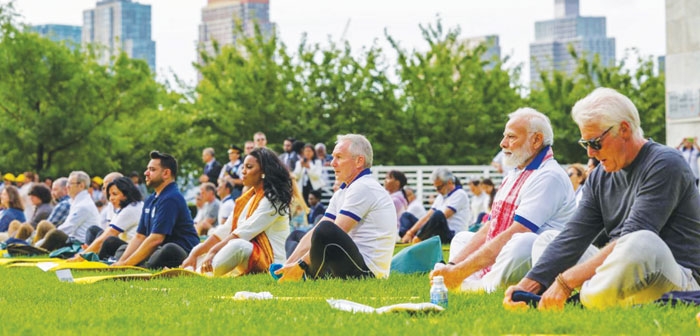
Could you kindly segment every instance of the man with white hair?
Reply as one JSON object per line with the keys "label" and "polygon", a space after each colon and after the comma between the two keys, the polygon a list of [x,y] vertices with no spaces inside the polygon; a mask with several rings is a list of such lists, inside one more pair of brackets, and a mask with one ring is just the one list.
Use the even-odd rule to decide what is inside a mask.
{"label": "man with white hair", "polygon": [[[581,303],[586,307],[599,309],[615,306],[630,306],[655,301],[668,291],[700,291],[700,197],[694,183],[694,175],[678,151],[644,138],[637,109],[628,97],[608,88],[599,88],[575,104],[572,110],[572,117],[579,127],[581,135],[579,142],[587,151],[588,156],[598,159],[601,163],[587,178],[583,195],[576,212],[558,235],[554,232],[542,234],[535,243],[532,252],[535,265],[519,284],[508,289],[504,301],[506,307],[525,304],[512,301],[512,294],[516,289],[538,294],[543,293],[538,305],[539,309],[562,308],[574,289],[579,288]],[[610,242],[600,250],[590,245],[602,229],[610,238]]]}
{"label": "man with white hair", "polygon": [[404,221],[405,226],[400,229],[405,232],[402,238],[402,242],[406,243],[411,242],[416,243],[434,236],[439,236],[442,243],[450,243],[455,234],[467,230],[471,216],[469,197],[467,193],[459,186],[455,182],[455,178],[450,170],[444,168],[438,168],[431,175],[431,179],[438,194],[434,201],[430,210],[421,218],[411,225],[409,220]]}
{"label": "man with white hair", "polygon": [[335,171],[337,181],[343,182],[339,190],[333,195],[323,218],[302,238],[284,266],[275,273],[281,276],[280,281],[293,281],[300,280],[304,274],[314,279],[326,276],[342,278],[388,277],[397,233],[395,208],[389,194],[371,174],[370,168],[373,160],[373,151],[370,143],[363,135],[350,134],[339,136],[333,154],[332,165]]}
{"label": "man with white hair", "polygon": [[[95,225],[99,225],[99,213],[87,190],[91,182],[89,175],[82,171],[72,171],[68,178],[67,193],[71,200],[69,212],[65,222],[56,229],[52,229],[53,226],[47,222],[40,223],[36,230],[48,232],[39,246],[51,251],[65,246],[72,242],[84,243],[88,228]],[[42,226],[48,226],[43,229]]]}
{"label": "man with white hair", "polygon": [[316,153],[317,158],[321,160],[324,166],[330,166],[332,159],[332,155],[328,154],[327,151],[325,144],[321,143],[317,143],[314,148]]}
{"label": "man with white hair", "polygon": [[531,247],[539,233],[552,229],[561,229],[575,210],[575,200],[568,176],[564,170],[553,157],[553,133],[549,119],[543,114],[531,108],[522,108],[510,114],[500,145],[504,153],[505,164],[516,167],[505,178],[494,199],[488,222],[475,233],[463,232],[455,236],[450,247],[449,266],[439,264],[430,276],[442,275],[448,288],[457,288],[468,291],[479,290],[494,291],[497,287],[515,283],[521,279],[531,267]]}

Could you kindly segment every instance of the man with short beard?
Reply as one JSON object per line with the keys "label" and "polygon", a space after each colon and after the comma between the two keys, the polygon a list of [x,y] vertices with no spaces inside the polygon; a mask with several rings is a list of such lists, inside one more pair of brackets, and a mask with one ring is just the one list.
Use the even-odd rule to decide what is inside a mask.
{"label": "man with short beard", "polygon": [[522,108],[510,114],[500,145],[504,153],[504,164],[516,167],[504,179],[501,186],[494,199],[488,222],[477,232],[461,232],[453,238],[450,249],[449,265],[438,264],[429,277],[443,276],[447,287],[470,291],[495,291],[497,287],[517,283],[531,267],[531,250],[533,242],[542,231],[553,229],[561,229],[575,210],[575,200],[568,176],[552,155],[553,133],[549,119],[543,114],[531,108]]}
{"label": "man with short beard", "polygon": [[193,247],[199,243],[199,238],[193,224],[193,220],[184,198],[180,192],[175,182],[178,167],[176,159],[168,154],[152,151],[145,175],[147,186],[153,189],[154,193],[146,199],[137,229],[137,233],[128,244],[119,248],[115,255],[119,260],[111,266],[130,265],[128,266],[139,265],[149,268],[177,267],[183,262]]}

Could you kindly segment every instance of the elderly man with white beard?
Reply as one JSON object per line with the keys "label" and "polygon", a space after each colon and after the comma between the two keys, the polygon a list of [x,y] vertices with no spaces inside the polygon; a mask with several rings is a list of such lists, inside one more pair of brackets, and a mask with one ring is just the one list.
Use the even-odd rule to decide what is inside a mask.
{"label": "elderly man with white beard", "polygon": [[481,291],[494,292],[498,287],[516,283],[531,269],[531,250],[533,242],[541,232],[552,229],[561,229],[575,210],[575,200],[568,176],[553,157],[553,133],[549,119],[543,114],[531,108],[522,108],[510,114],[500,145],[504,152],[506,165],[517,167],[508,173],[494,199],[488,221],[477,233],[461,232],[453,238],[450,248],[449,265],[438,264],[429,277],[442,276],[448,288],[466,291]]}

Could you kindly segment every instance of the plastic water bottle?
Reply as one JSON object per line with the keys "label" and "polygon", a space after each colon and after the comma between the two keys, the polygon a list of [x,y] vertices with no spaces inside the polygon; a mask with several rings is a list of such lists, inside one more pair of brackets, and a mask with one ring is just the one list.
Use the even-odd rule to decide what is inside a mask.
{"label": "plastic water bottle", "polygon": [[432,285],[430,291],[430,302],[434,304],[438,305],[444,308],[448,308],[448,291],[444,283],[444,278],[441,276],[435,276],[432,280]]}

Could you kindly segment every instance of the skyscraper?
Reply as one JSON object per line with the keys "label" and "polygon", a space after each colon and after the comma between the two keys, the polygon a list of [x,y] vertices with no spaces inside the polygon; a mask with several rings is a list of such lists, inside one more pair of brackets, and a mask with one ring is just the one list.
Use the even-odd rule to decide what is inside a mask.
{"label": "skyscraper", "polygon": [[156,70],[155,57],[155,43],[151,37],[151,6],[137,3],[127,0],[103,0],[97,2],[95,9],[90,9],[83,12],[82,44],[94,43],[104,46],[107,50],[101,54],[101,60],[104,64],[108,64],[110,56],[116,56],[123,50],[129,57],[142,59],[147,62],[152,71]]}
{"label": "skyscraper", "polygon": [[243,35],[249,37],[254,35],[255,27],[255,23],[259,26],[263,36],[271,36],[273,29],[273,25],[270,21],[269,16],[269,0],[208,0],[208,4],[202,10],[202,22],[199,27],[199,48],[204,50],[209,54],[213,54],[213,40],[217,41],[220,46],[233,44],[239,36],[236,32],[236,24],[240,23]]}
{"label": "skyscraper", "polygon": [[700,33],[700,7],[697,0],[666,0],[666,44],[665,71],[666,111],[666,140],[668,145],[675,147],[686,137],[692,138],[696,137],[700,138]]}
{"label": "skyscraper", "polygon": [[579,13],[579,0],[555,0],[555,16],[554,20],[539,21],[535,23],[535,41],[530,44],[530,76],[531,86],[539,81],[540,72],[556,70],[571,74],[576,70],[576,61],[568,52],[569,44],[573,47],[579,57],[584,55],[591,60],[597,53],[603,65],[611,66],[615,64],[615,39],[606,36],[606,17],[582,17]]}
{"label": "skyscraper", "polygon": [[44,25],[37,25],[31,26],[31,30],[56,42],[67,42],[67,45],[72,48],[80,45],[81,41],[81,27],[79,26],[64,25],[58,24],[48,24]]}

